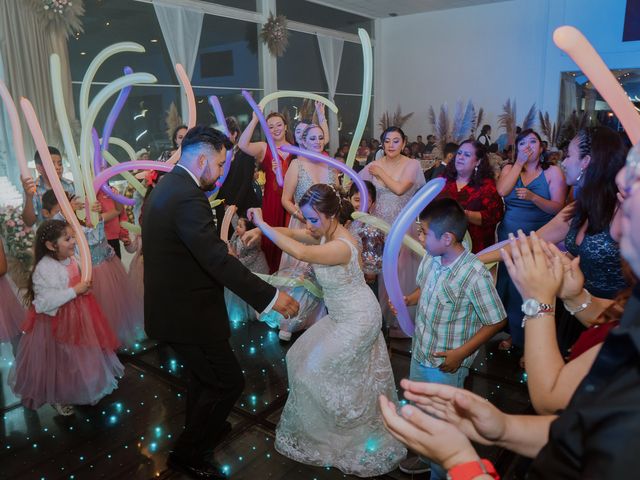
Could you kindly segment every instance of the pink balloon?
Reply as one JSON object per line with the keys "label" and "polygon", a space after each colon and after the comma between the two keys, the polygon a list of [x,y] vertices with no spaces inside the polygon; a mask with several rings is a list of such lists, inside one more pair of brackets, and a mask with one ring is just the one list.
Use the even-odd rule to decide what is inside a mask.
{"label": "pink balloon", "polygon": [[117,165],[107,168],[94,178],[93,185],[95,190],[97,191],[112,177],[124,171],[141,170],[157,170],[165,172],[171,171],[174,167],[174,165],[163,162],[151,160],[137,160],[135,161],[123,162]]}
{"label": "pink balloon", "polygon": [[442,191],[446,182],[444,178],[437,178],[429,182],[419,190],[399,214],[392,226],[386,239],[382,259],[383,276],[389,299],[397,311],[397,317],[401,328],[405,334],[412,337],[415,327],[410,317],[399,282],[397,261],[404,235],[423,209]]}
{"label": "pink balloon", "polygon": [[28,99],[22,98],[20,102],[24,115],[35,143],[52,188],[60,206],[61,210],[67,221],[72,227],[74,231],[80,255],[82,281],[91,281],[92,269],[91,256],[88,243],[83,230],[73,210],[61,183],[56,171],[48,149],[48,145],[45,139],[40,125],[32,105]]}
{"label": "pink balloon", "polygon": [[593,47],[580,31],[571,26],[561,26],[554,31],[553,38],[555,44],[569,55],[589,79],[614,112],[622,124],[632,143],[636,144],[640,139],[640,116],[617,80]]}
{"label": "pink balloon", "polygon": [[2,99],[6,109],[11,125],[14,151],[17,159],[20,172],[22,178],[32,178],[28,167],[24,149],[24,144],[20,122],[17,110],[13,100],[6,86],[2,80],[0,80],[0,96]]}

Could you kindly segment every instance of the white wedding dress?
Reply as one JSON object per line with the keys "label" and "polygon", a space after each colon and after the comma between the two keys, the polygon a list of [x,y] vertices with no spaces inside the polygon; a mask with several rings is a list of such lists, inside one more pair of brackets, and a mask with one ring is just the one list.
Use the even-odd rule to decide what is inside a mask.
{"label": "white wedding dress", "polygon": [[348,244],[352,253],[348,265],[329,266],[313,264],[318,281],[323,289],[325,302],[329,314],[312,326],[293,344],[286,356],[289,382],[289,395],[276,431],[275,446],[278,452],[294,460],[307,464],[339,468],[343,473],[366,477],[380,475],[392,471],[406,455],[406,449],[387,432],[383,424],[377,398],[381,393],[397,402],[394,379],[388,355],[381,331],[381,311],[375,296],[365,281],[358,262],[359,255],[355,246],[345,238],[338,238]]}

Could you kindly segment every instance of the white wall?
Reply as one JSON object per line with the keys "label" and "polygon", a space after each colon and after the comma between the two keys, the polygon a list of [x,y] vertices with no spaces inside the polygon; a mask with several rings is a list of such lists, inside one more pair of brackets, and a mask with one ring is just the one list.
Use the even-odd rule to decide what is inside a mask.
{"label": "white wall", "polygon": [[383,112],[401,106],[403,113],[416,112],[405,125],[405,131],[411,137],[432,132],[427,113],[430,105],[437,109],[445,101],[452,110],[456,100],[473,100],[475,106],[485,108],[485,122],[494,125],[493,137],[497,138],[497,118],[507,97],[516,98],[519,123],[533,102],[555,119],[559,98],[560,72],[578,69],[574,62],[556,47],[551,38],[554,28],[569,23],[580,29],[591,42],[610,68],[625,68],[640,67],[640,42],[622,42],[622,35],[626,0],[508,0],[503,2],[386,19],[378,22],[376,33],[377,56],[374,111],[376,122]]}

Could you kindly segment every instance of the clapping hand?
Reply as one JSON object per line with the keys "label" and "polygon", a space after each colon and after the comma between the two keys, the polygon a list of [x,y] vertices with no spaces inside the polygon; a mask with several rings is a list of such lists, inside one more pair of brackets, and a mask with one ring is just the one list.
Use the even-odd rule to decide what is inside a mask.
{"label": "clapping hand", "polygon": [[524,299],[533,298],[543,303],[553,303],[556,296],[560,290],[563,279],[563,266],[559,255],[553,255],[550,259],[543,250],[542,245],[547,243],[537,237],[536,232],[532,232],[529,238],[519,229],[517,239],[510,233],[511,252],[501,249],[501,255],[510,276],[518,290]]}
{"label": "clapping hand", "polygon": [[559,257],[563,267],[563,275],[562,284],[557,296],[564,300],[579,296],[582,292],[584,287],[585,279],[584,275],[579,266],[580,261],[580,257],[576,257],[572,259],[565,255],[553,244],[544,242],[542,245],[543,249],[550,260],[555,256]]}
{"label": "clapping hand", "polygon": [[507,416],[488,401],[481,397],[469,391],[451,386],[442,384],[419,382],[403,379],[400,386],[405,390],[404,397],[428,414],[434,416],[447,422],[459,429],[469,440],[485,445],[493,445],[504,437],[507,427]]}
{"label": "clapping hand", "polygon": [[431,416],[424,413],[417,407],[410,405],[403,406],[399,416],[396,410],[396,406],[383,395],[378,398],[385,426],[392,435],[412,450],[435,461],[448,470],[458,464],[480,460],[478,456],[466,435],[454,424]]}

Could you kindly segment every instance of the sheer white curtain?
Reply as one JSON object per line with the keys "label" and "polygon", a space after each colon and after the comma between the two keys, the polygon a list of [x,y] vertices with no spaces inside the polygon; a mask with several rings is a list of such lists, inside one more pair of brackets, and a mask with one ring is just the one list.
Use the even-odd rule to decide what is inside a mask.
{"label": "sheer white curtain", "polygon": [[[7,176],[14,185],[19,186],[19,171],[16,158],[11,147],[12,141],[12,132],[10,122],[6,111],[3,106],[0,110],[0,176]],[[4,71],[4,65],[1,50],[0,52],[0,80],[6,83]],[[0,42],[3,40],[0,36]]]}
{"label": "sheer white curtain", "polygon": [[[61,139],[54,110],[49,65],[49,58],[52,53],[57,53],[61,60],[65,99],[68,117],[73,127],[78,125],[74,112],[67,43],[64,34],[51,31],[43,27],[37,15],[29,3],[23,0],[0,0],[0,49],[4,67],[3,78],[20,112],[19,100],[22,95],[31,101],[37,114],[49,145],[61,147]],[[26,122],[22,121],[22,127],[27,159],[33,158],[35,150]],[[0,128],[0,136],[12,134],[5,121],[5,128]],[[15,165],[15,159],[9,159],[11,168]],[[10,148],[8,153],[13,156]],[[11,178],[16,178],[12,173]]]}
{"label": "sheer white curtain", "polygon": [[[192,10],[174,4],[167,0],[155,0],[153,4],[170,57],[173,64],[179,63],[183,66],[190,79],[194,69],[201,35],[204,13],[200,11]],[[188,116],[186,98],[183,92],[181,104],[182,118],[185,122]]]}
{"label": "sheer white curtain", "polygon": [[[344,40],[339,39],[318,34],[317,38],[325,75],[327,82],[330,100],[334,101],[339,76],[341,59],[344,45]],[[339,147],[338,117],[332,111],[328,110],[328,116],[330,135],[330,154],[333,155]]]}

